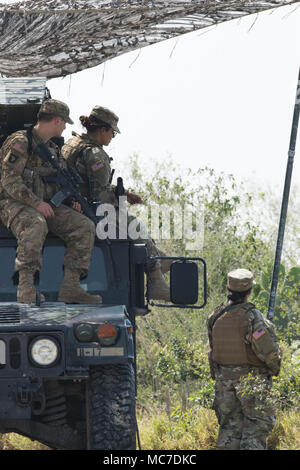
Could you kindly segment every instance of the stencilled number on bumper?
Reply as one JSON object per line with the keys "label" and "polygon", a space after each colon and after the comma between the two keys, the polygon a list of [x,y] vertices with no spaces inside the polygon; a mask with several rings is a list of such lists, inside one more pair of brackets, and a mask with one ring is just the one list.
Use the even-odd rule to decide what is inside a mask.
{"label": "stencilled number on bumper", "polygon": [[97,348],[77,348],[77,356],[80,357],[99,357],[100,355],[101,349]]}

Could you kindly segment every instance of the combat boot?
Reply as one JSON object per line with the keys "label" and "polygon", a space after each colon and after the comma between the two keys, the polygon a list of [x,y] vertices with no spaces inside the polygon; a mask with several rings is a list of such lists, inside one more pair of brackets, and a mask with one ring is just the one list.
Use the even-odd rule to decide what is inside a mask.
{"label": "combat boot", "polygon": [[64,278],[59,291],[58,297],[58,301],[75,304],[99,304],[103,301],[100,295],[94,295],[90,294],[83,289],[80,285],[80,270],[72,270],[68,268],[65,268]]}
{"label": "combat boot", "polygon": [[155,300],[159,300],[170,301],[170,289],[162,274],[161,269],[155,269],[149,273],[149,298]]}
{"label": "combat boot", "polygon": [[[34,285],[34,278],[35,270],[25,269],[19,271],[19,281],[17,293],[17,301],[21,303],[36,303],[37,292]],[[40,300],[45,302],[45,297],[40,293]]]}

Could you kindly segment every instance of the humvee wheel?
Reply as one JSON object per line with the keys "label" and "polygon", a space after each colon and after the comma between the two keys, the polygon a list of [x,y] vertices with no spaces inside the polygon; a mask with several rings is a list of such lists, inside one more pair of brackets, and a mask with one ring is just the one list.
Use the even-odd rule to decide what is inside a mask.
{"label": "humvee wheel", "polygon": [[135,405],[135,376],[132,364],[116,364],[114,365],[106,365],[91,368],[90,378],[87,387],[87,448],[91,450],[93,449],[110,450],[136,450],[136,428]]}

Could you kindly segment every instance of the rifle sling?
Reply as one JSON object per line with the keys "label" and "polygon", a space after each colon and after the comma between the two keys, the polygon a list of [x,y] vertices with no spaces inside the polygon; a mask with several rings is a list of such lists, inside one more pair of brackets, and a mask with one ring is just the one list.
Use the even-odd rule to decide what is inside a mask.
{"label": "rifle sling", "polygon": [[31,126],[26,130],[26,134],[28,141],[28,154],[31,154],[33,150],[33,139],[32,132],[33,126]]}

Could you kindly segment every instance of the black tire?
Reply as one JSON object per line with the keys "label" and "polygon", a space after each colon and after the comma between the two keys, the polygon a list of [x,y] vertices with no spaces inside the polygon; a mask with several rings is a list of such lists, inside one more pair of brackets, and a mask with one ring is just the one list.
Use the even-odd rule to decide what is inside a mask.
{"label": "black tire", "polygon": [[87,435],[88,449],[107,450],[136,450],[136,426],[135,403],[135,376],[132,364],[117,364],[115,365],[107,365],[91,369],[90,378],[87,389]]}

